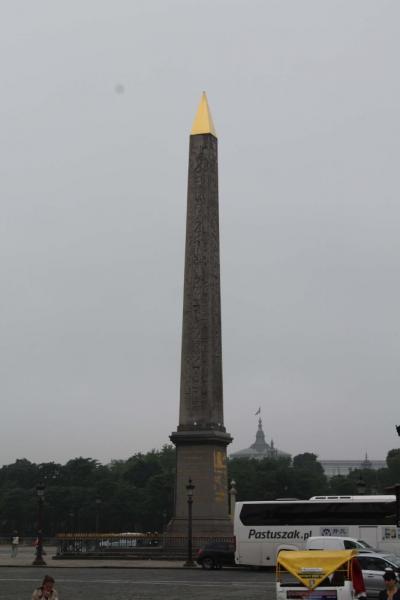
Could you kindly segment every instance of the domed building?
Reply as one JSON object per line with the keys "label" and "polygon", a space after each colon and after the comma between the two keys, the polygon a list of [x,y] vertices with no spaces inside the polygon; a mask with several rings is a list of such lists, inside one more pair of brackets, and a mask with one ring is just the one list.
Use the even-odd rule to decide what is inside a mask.
{"label": "domed building", "polygon": [[[280,450],[275,447],[272,439],[269,445],[265,439],[265,435],[262,426],[262,420],[259,416],[258,425],[255,442],[249,447],[230,454],[229,458],[233,459],[238,458],[245,458],[249,459],[254,458],[258,460],[268,458],[291,457],[289,453]],[[347,476],[352,470],[361,469],[369,469],[378,470],[386,467],[386,462],[383,460],[370,460],[366,453],[364,460],[357,459],[355,460],[345,460],[341,459],[337,460],[331,459],[326,460],[322,459],[318,459],[324,470],[324,472],[328,479],[334,476],[339,475]],[[260,414],[260,408],[256,414]]]}
{"label": "domed building", "polygon": [[290,454],[280,450],[275,447],[272,439],[270,444],[268,444],[265,439],[265,435],[262,426],[262,420],[259,416],[258,425],[255,442],[250,447],[230,454],[230,458],[254,458],[260,460],[266,458],[290,457]]}

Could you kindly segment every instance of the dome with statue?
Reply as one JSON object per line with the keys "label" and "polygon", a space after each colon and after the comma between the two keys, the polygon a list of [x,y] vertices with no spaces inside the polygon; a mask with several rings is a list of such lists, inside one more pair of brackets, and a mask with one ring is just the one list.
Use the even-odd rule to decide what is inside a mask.
{"label": "dome with statue", "polygon": [[[230,459],[241,458],[253,458],[258,459],[271,458],[276,459],[282,457],[290,457],[290,454],[276,448],[272,439],[269,445],[265,439],[265,435],[262,426],[262,421],[261,416],[259,416],[258,425],[255,442],[249,447],[230,454]],[[260,415],[261,410],[259,409],[256,414]]]}

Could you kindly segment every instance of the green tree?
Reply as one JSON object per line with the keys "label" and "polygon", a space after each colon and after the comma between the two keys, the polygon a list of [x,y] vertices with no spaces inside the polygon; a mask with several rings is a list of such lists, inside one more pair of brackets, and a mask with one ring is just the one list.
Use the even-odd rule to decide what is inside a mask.
{"label": "green tree", "polygon": [[229,480],[235,480],[238,494],[237,500],[270,500],[280,497],[286,497],[292,494],[292,474],[289,457],[280,457],[276,459],[266,458],[259,460],[252,458],[237,458],[229,460],[228,465],[228,474]]}
{"label": "green tree", "polygon": [[302,499],[310,498],[311,496],[323,494],[327,493],[329,488],[327,479],[322,466],[318,461],[316,455],[312,453],[303,453],[294,457],[293,462],[293,481],[295,489],[295,497]]}
{"label": "green tree", "polygon": [[388,452],[386,460],[389,472],[389,476],[393,484],[399,482],[400,482],[400,449],[393,449]]}
{"label": "green tree", "polygon": [[5,486],[8,487],[17,486],[23,489],[29,489],[34,487],[39,481],[39,474],[37,465],[24,458],[16,460],[13,464],[3,466],[0,470],[0,488]]}
{"label": "green tree", "polygon": [[329,481],[329,493],[333,495],[351,495],[355,493],[355,483],[347,476],[341,475],[337,475],[332,477]]}

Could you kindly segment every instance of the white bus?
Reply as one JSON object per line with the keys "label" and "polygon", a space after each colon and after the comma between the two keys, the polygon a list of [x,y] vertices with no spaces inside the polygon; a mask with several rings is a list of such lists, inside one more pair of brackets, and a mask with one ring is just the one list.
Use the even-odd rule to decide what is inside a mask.
{"label": "white bus", "polygon": [[326,536],[349,537],[362,540],[374,548],[400,555],[400,529],[396,526],[398,511],[395,496],[316,496],[308,500],[285,500],[250,502],[237,502],[235,506],[234,529],[236,544],[235,560],[238,565],[275,566],[277,553],[281,550],[295,550],[304,549],[306,540],[312,536]]}

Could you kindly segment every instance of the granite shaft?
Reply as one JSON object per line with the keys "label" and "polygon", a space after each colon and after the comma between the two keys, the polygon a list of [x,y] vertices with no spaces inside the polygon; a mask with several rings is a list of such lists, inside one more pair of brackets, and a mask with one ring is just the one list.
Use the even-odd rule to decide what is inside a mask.
{"label": "granite shaft", "polygon": [[195,425],[202,428],[212,425],[223,429],[223,392],[222,369],[220,275],[219,238],[218,175],[218,141],[212,134],[190,136],[185,265],[182,343],[180,408],[179,430],[190,429]]}

